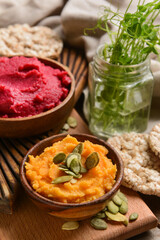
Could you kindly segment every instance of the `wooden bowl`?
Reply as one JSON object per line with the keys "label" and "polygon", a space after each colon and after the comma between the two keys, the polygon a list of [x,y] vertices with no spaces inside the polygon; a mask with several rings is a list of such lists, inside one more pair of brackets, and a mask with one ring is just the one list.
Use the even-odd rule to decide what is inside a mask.
{"label": "wooden bowl", "polygon": [[19,138],[31,136],[36,135],[42,133],[51,129],[53,130],[53,133],[58,131],[59,130],[60,130],[70,113],[73,107],[74,103],[75,81],[75,80],[72,74],[68,68],[62,64],[54,60],[49,59],[45,58],[38,58],[41,62],[48,66],[62,70],[67,71],[67,72],[71,79],[71,84],[70,88],[69,93],[62,103],[55,107],[45,112],[35,115],[27,117],[19,118],[0,118],[0,137],[15,138]]}
{"label": "wooden bowl", "polygon": [[67,220],[81,220],[93,216],[104,208],[112,196],[116,193],[120,186],[122,180],[123,174],[123,163],[120,157],[113,147],[107,143],[93,136],[84,134],[72,134],[73,137],[77,138],[77,140],[83,142],[86,140],[88,140],[95,144],[99,144],[105,146],[109,151],[108,155],[107,153],[108,158],[112,159],[112,162],[116,164],[117,168],[116,181],[112,189],[101,197],[95,200],[89,202],[79,203],[63,203],[51,200],[35,192],[28,182],[26,178],[25,169],[25,162],[28,161],[28,155],[32,155],[35,156],[41,154],[46,147],[51,146],[55,142],[62,140],[67,134],[60,134],[45,139],[41,141],[31,148],[23,160],[20,167],[20,179],[23,187],[31,200],[40,208],[47,212],[47,213],[57,217],[63,218]]}

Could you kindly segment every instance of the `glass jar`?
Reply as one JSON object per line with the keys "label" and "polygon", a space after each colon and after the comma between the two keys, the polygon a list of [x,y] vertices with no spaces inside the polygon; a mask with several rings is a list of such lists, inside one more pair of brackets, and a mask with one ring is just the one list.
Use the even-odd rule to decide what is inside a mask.
{"label": "glass jar", "polygon": [[134,131],[135,132],[143,132],[147,127],[149,116],[152,95],[153,87],[153,76],[150,70],[150,61],[148,57],[144,62],[136,65],[126,65],[128,66],[110,64],[103,59],[103,46],[100,46],[94,59],[89,65],[89,128],[93,134],[102,138],[107,138],[121,133]]}

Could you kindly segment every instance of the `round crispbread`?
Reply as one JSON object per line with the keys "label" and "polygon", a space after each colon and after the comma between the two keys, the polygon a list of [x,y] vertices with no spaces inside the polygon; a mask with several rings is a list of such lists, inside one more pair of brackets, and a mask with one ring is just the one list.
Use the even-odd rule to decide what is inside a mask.
{"label": "round crispbread", "polygon": [[120,136],[112,137],[108,141],[117,151],[123,160],[124,164],[124,175],[122,185],[131,188],[136,191],[146,194],[155,195],[160,196],[160,162],[158,158],[151,150],[149,146],[148,139],[148,134],[131,133],[127,133]]}
{"label": "round crispbread", "polygon": [[149,134],[149,139],[148,139],[151,150],[158,156],[160,157],[160,123],[158,124],[156,124],[152,129]]}
{"label": "round crispbread", "polygon": [[27,56],[44,57],[57,58],[60,54],[62,50],[63,46],[63,43],[59,36],[51,29],[47,27],[41,26],[36,26],[32,27],[27,24],[18,24],[14,25],[11,25],[6,28],[0,28],[0,55],[3,56],[9,56],[22,55]]}

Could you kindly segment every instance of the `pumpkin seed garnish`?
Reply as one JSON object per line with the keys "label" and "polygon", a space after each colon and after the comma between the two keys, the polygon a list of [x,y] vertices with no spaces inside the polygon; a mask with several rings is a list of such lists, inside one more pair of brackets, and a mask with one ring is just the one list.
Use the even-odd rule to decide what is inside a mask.
{"label": "pumpkin seed garnish", "polygon": [[97,152],[92,152],[87,158],[85,163],[86,167],[88,170],[92,168],[96,167],[99,162],[99,156]]}
{"label": "pumpkin seed garnish", "polygon": [[123,214],[126,214],[128,211],[128,203],[124,201],[123,201],[119,209],[119,212]]}
{"label": "pumpkin seed garnish", "polygon": [[70,167],[70,165],[73,159],[75,159],[79,161],[80,161],[81,157],[81,155],[77,153],[71,153],[67,156],[66,160],[66,164],[69,169]]}
{"label": "pumpkin seed garnish", "polygon": [[96,229],[99,230],[103,230],[107,229],[107,223],[103,220],[99,218],[93,218],[90,222],[91,226]]}
{"label": "pumpkin seed garnish", "polygon": [[72,128],[75,128],[77,125],[77,121],[74,117],[70,116],[71,117],[68,117],[67,121],[68,125]]}
{"label": "pumpkin seed garnish", "polygon": [[73,172],[69,170],[66,170],[65,173],[76,178],[79,178],[83,175],[79,174],[76,174]]}
{"label": "pumpkin seed garnish", "polygon": [[69,170],[68,169],[66,165],[60,164],[58,166],[60,170],[65,171]]}
{"label": "pumpkin seed garnish", "polygon": [[132,221],[133,221],[137,220],[138,216],[138,213],[135,212],[133,213],[129,216],[129,220]]}
{"label": "pumpkin seed garnish", "polygon": [[79,161],[80,160],[74,159],[73,159],[70,164],[70,168],[72,172],[73,171],[76,175],[77,174],[80,172],[81,168]]}
{"label": "pumpkin seed garnish", "polygon": [[84,147],[83,143],[79,143],[73,150],[72,153],[77,153],[81,154],[84,148]]}
{"label": "pumpkin seed garnish", "polygon": [[112,200],[110,202],[109,200],[107,207],[108,207],[108,211],[114,214],[118,213],[119,209],[119,207],[117,205],[116,206]]}
{"label": "pumpkin seed garnish", "polygon": [[65,176],[63,176],[55,178],[51,183],[56,184],[62,183],[70,181],[73,177],[74,176],[67,175]]}
{"label": "pumpkin seed garnish", "polygon": [[64,161],[66,157],[66,154],[62,152],[57,153],[54,157],[53,160],[53,162],[56,164],[58,164]]}
{"label": "pumpkin seed garnish", "polygon": [[70,222],[65,222],[62,226],[62,230],[75,230],[79,228],[79,223],[75,221],[68,221]]}

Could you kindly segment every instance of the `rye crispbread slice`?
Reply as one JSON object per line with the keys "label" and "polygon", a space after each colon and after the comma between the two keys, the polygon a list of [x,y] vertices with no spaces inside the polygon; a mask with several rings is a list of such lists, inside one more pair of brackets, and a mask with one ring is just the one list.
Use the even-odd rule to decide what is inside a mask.
{"label": "rye crispbread slice", "polygon": [[127,133],[120,136],[112,137],[108,141],[117,151],[123,160],[124,164],[124,176],[122,184],[123,185],[145,194],[154,195],[160,196],[160,161],[158,157],[151,150],[149,146],[148,140],[149,136],[148,134],[132,133]]}
{"label": "rye crispbread slice", "polygon": [[160,123],[158,124],[156,124],[152,129],[149,134],[149,140],[148,138],[149,144],[151,149],[155,154],[156,155],[160,157]]}

